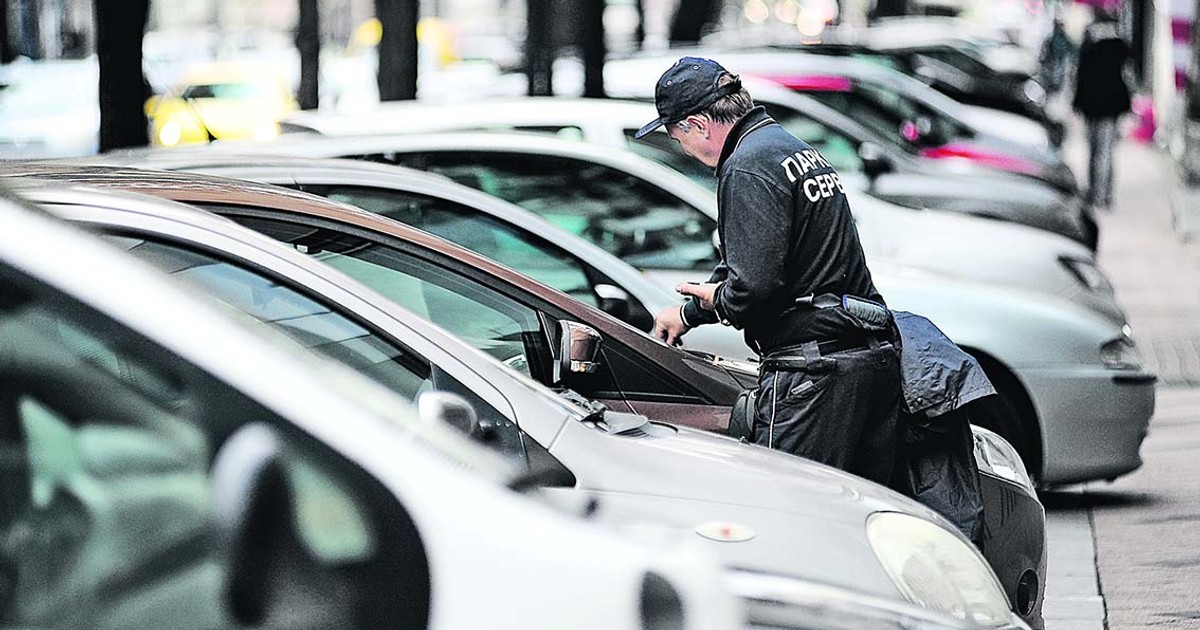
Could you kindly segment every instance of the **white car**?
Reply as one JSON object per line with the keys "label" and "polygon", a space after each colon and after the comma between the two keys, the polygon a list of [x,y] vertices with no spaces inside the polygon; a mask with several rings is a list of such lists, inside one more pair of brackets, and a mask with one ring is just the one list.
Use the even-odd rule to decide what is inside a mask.
{"label": "white car", "polygon": [[[950,266],[931,270],[888,259],[889,252],[867,249],[875,282],[892,307],[922,313],[979,358],[1013,413],[1003,417],[1021,417],[1020,426],[995,427],[1020,453],[1031,473],[1046,485],[1117,477],[1141,466],[1139,451],[1153,409],[1155,377],[1142,368],[1129,329],[1113,299],[1101,286],[1086,289],[1077,270],[1060,261],[1058,250],[1020,251],[1021,232],[1009,225],[1008,231],[988,229],[962,235],[914,232],[925,240],[891,254],[917,256],[933,247],[928,263]],[[714,195],[679,173],[631,153],[528,134],[476,134],[457,134],[327,138],[296,135],[270,144],[211,146],[212,156],[250,151],[312,157],[362,157],[429,170],[510,201],[592,241],[641,270],[668,290],[683,280],[702,280],[716,261],[712,240],[717,209]],[[694,346],[736,358],[748,354],[733,329],[710,326],[691,333]],[[1042,267],[1011,276],[963,277],[957,274],[1027,266],[1032,256],[1042,256]],[[870,248],[870,216],[855,216],[865,225],[864,245]],[[964,262],[971,260],[987,260],[975,267]],[[881,234],[897,227],[880,225]],[[926,221],[942,220],[930,212]]]}
{"label": "white car", "polygon": [[0,399],[3,459],[5,566],[21,579],[10,582],[5,614],[9,623],[25,627],[148,628],[287,627],[456,628],[728,628],[740,625],[743,613],[726,591],[732,583],[742,597],[764,597],[764,589],[722,575],[710,558],[694,549],[638,546],[506,489],[516,470],[428,417],[421,420],[406,402],[353,373],[250,331],[124,253],[27,209],[0,194]]}
{"label": "white car", "polygon": [[[190,174],[104,169],[41,167],[40,178],[136,191],[213,210],[218,216],[154,199],[115,198],[100,191],[16,189],[52,212],[86,225],[141,258],[206,291],[266,326],[283,331],[311,350],[349,365],[411,400],[428,390],[450,391],[470,399],[480,424],[465,431],[490,437],[484,442],[527,469],[529,482],[570,494],[597,492],[605,498],[598,519],[703,541],[731,567],[812,580],[880,597],[912,599],[913,583],[886,571],[886,558],[920,554],[923,547],[901,536],[885,549],[876,548],[874,529],[861,527],[883,512],[894,514],[881,520],[927,519],[952,532],[952,527],[930,510],[859,478],[768,449],[624,413],[631,405],[609,399],[607,410],[573,395],[555,396],[536,382],[593,394],[586,381],[572,382],[570,362],[550,381],[540,367],[553,362],[542,351],[575,336],[535,325],[565,319],[509,295],[496,283],[443,267],[431,257],[449,253],[456,264],[487,264],[466,251],[379,216],[310,195],[254,183]],[[1028,480],[1000,471],[1024,469],[1017,455],[991,450],[997,456],[977,455],[988,509],[987,557],[1021,615],[1035,624],[1040,621],[1040,585],[1045,575],[1044,515]],[[1005,605],[979,557],[965,565],[947,564],[937,572],[952,577],[939,591],[963,590],[970,607],[949,609],[1000,626],[1006,625]],[[294,252],[262,234],[235,226],[229,218],[271,235],[309,233],[312,220],[330,231]],[[721,412],[720,405],[679,404],[674,414],[702,418]],[[972,546],[960,536],[945,533],[938,547],[961,551]],[[400,248],[393,241],[350,243],[364,233],[381,239],[411,238]],[[702,386],[708,391],[737,384],[721,375]],[[457,220],[460,227],[487,237],[485,225]],[[702,361],[662,347],[704,370]],[[652,340],[629,331],[640,343],[653,346]],[[607,363],[606,355],[578,360]]]}
{"label": "white car", "polygon": [[[682,171],[692,179],[711,176],[712,171],[681,155],[669,156],[654,146],[632,141],[633,133],[657,114],[652,104],[614,100],[548,98],[528,98],[472,103],[389,103],[373,111],[350,116],[302,112],[290,118],[290,124],[330,136],[326,139],[290,134],[273,143],[219,143],[189,151],[146,151],[112,152],[93,160],[99,163],[173,167],[172,163],[186,163],[198,156],[228,152],[326,157],[368,155],[386,162],[387,147],[400,138],[381,138],[389,133],[419,136],[403,141],[406,152],[466,152],[479,143],[489,147],[485,153],[495,155],[503,146],[526,159],[539,152],[547,157],[542,164],[558,159],[581,165],[585,162],[610,163],[630,173],[645,172],[653,186],[663,188],[695,207],[711,207],[715,218],[715,194],[684,183],[661,167],[633,157],[622,157],[604,149],[630,150]],[[868,258],[903,265],[962,280],[1002,284],[1052,294],[1124,322],[1124,315],[1113,295],[1112,286],[1089,249],[1065,237],[1016,224],[955,213],[914,209],[885,202],[867,193],[854,192],[851,203]],[[685,237],[686,245],[708,259],[715,254],[707,245],[714,235],[695,233]],[[555,135],[556,139],[521,138],[509,131],[538,132]],[[633,191],[631,204],[650,203],[649,193]],[[868,184],[840,171],[843,181],[856,189]],[[562,140],[581,140],[604,148],[573,147]],[[484,130],[502,135],[495,139],[478,133],[442,133]],[[397,161],[421,168],[420,159],[397,157]],[[639,269],[656,266],[633,262]]]}

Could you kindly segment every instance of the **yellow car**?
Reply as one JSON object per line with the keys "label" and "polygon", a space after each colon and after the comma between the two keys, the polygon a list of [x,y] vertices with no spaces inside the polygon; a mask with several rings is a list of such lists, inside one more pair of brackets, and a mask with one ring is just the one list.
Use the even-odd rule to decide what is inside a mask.
{"label": "yellow car", "polygon": [[277,120],[298,109],[287,79],[277,68],[249,63],[215,63],[193,68],[165,95],[152,97],[146,102],[146,112],[152,126],[152,142],[164,146],[234,139],[270,140],[279,134]]}

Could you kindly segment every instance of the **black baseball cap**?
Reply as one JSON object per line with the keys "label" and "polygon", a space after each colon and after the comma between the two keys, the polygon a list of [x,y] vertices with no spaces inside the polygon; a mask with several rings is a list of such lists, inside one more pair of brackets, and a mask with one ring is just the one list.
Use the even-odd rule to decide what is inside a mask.
{"label": "black baseball cap", "polygon": [[739,92],[742,84],[737,80],[723,86],[718,86],[718,80],[727,71],[714,60],[696,57],[682,57],[661,76],[656,86],[655,101],[659,117],[644,126],[635,134],[635,138],[641,138],[663,125],[677,122],[703,109],[722,97]]}

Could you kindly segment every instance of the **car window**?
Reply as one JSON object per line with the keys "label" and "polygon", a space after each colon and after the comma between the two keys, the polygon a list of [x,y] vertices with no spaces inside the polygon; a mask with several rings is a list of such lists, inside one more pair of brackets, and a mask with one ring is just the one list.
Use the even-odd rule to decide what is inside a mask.
{"label": "car window", "polygon": [[920,49],[916,54],[920,57],[926,57],[946,64],[973,77],[986,77],[993,74],[990,68],[985,64],[964,51],[951,48],[939,48]]}
{"label": "car window", "polygon": [[514,459],[525,460],[525,452],[515,425],[500,411],[419,354],[397,341],[373,332],[350,317],[311,298],[291,287],[261,273],[176,244],[125,236],[107,236],[108,240],[180,279],[201,289],[256,321],[283,333],[309,350],[337,361],[371,378],[410,401],[415,401],[420,394],[430,390],[450,391],[466,398],[481,419],[495,428],[493,446]]}
{"label": "car window", "polygon": [[258,272],[182,246],[138,237],[107,237],[134,256],[150,263],[185,282],[199,287],[212,296],[289,337],[307,349],[336,360],[370,376],[410,400],[433,387],[431,370],[428,363],[416,358],[410,350],[397,347],[351,319],[286,285]]}
{"label": "car window", "polygon": [[893,90],[888,90],[873,84],[857,83],[851,92],[812,92],[811,96],[843,112],[874,131],[901,144],[910,151],[915,151],[923,147],[940,145],[970,135],[966,128],[926,105]]}
{"label": "car window", "polygon": [[656,131],[636,140],[634,136],[640,129],[632,128],[624,130],[629,148],[639,155],[659,162],[687,176],[694,181],[712,190],[716,190],[716,180],[713,169],[684,154],[677,143],[670,138],[664,131]]}
{"label": "car window", "polygon": [[444,200],[417,194],[366,187],[328,186],[317,187],[305,186],[305,190],[360,207],[436,235],[514,269],[592,306],[598,306],[598,299],[582,262],[564,252],[557,246],[535,235],[502,222],[478,211]]}
{"label": "car window", "polygon": [[520,206],[575,234],[580,235],[638,268],[710,270],[716,262],[716,251],[712,244],[715,221],[666,192],[632,175],[610,167],[558,156],[476,152],[431,152],[418,155],[381,156],[391,162],[432,171]]}
{"label": "car window", "polygon": [[772,104],[765,104],[767,111],[779,124],[791,134],[813,146],[838,172],[845,173],[861,172],[863,168],[862,161],[858,153],[858,143],[846,135],[796,110]]}
{"label": "car window", "polygon": [[538,340],[543,334],[537,312],[481,284],[363,238],[335,231],[268,219],[234,216],[239,223],[282,241],[347,274],[417,315],[436,324],[524,375],[531,376],[531,362],[537,361]]}
{"label": "car window", "polygon": [[187,86],[181,93],[180,99],[199,99],[204,98],[227,99],[256,98],[271,98],[279,95],[270,85],[265,83],[253,83],[232,82],[228,83],[196,84]]}
{"label": "car window", "polygon": [[[224,383],[91,309],[7,269],[0,269],[0,358],[0,564],[4,572],[4,627],[128,629],[153,628],[205,629],[257,625],[255,619],[311,618],[313,597],[322,602],[321,625],[348,627],[367,617],[382,627],[426,627],[429,609],[429,569],[415,526],[395,499],[369,475]],[[229,445],[258,427],[276,437],[270,482],[239,464]],[[246,517],[231,524],[229,508],[235,508]],[[395,604],[394,592],[406,592],[405,606]]]}
{"label": "car window", "polygon": [[[334,266],[421,317],[438,325],[481,350],[490,354],[521,374],[551,385],[549,336],[541,326],[542,312],[462,272],[395,247],[316,226],[302,225],[291,221],[234,213],[224,215],[249,228],[289,244]],[[572,374],[568,387],[592,398],[619,399],[622,391],[683,399],[696,396],[687,388],[663,378],[641,378],[636,370],[652,374],[656,368],[642,365],[647,359],[607,338],[602,348],[601,368],[592,374]],[[532,462],[538,457],[536,441],[526,440],[526,454]],[[635,369],[625,368],[626,363],[636,364]]]}

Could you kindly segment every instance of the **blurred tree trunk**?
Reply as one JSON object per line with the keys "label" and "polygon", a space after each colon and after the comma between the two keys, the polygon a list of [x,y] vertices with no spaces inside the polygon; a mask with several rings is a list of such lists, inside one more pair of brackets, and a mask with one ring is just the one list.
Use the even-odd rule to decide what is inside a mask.
{"label": "blurred tree trunk", "polygon": [[416,31],[419,14],[419,0],[375,0],[376,16],[382,24],[382,38],[378,46],[378,85],[380,101],[411,100],[417,97],[418,50]]}
{"label": "blurred tree trunk", "polygon": [[635,50],[641,50],[644,48],[646,33],[645,27],[646,17],[644,4],[644,0],[635,0],[635,8],[638,20],[635,35]]}
{"label": "blurred tree trunk", "polygon": [[95,0],[93,6],[99,67],[99,93],[100,127],[99,148],[101,152],[124,147],[144,146],[148,144],[148,126],[144,107],[145,101],[150,95],[149,85],[143,74],[142,46],[149,8],[149,0]]}
{"label": "blurred tree trunk", "polygon": [[40,4],[39,0],[17,0],[18,40],[17,51],[21,54],[32,59],[39,59],[43,57],[39,16]]}
{"label": "blurred tree trunk", "polygon": [[319,105],[320,32],[318,0],[299,0],[299,15],[296,38],[296,44],[300,57],[300,79],[297,97],[300,110],[315,110]]}
{"label": "blurred tree trunk", "polygon": [[550,10],[554,0],[527,0],[527,25],[524,52],[525,73],[528,79],[528,96],[552,96],[552,67],[554,59],[553,42],[554,38],[551,29],[551,17]]}
{"label": "blurred tree trunk", "polygon": [[873,21],[879,18],[899,16],[907,15],[909,11],[908,0],[876,0],[873,8],[868,14],[869,21]]}
{"label": "blurred tree trunk", "polygon": [[698,44],[706,26],[715,21],[721,3],[716,0],[680,0],[670,25],[669,41],[671,46],[682,46]]}
{"label": "blurred tree trunk", "polygon": [[607,52],[603,19],[606,4],[606,0],[577,0],[581,5],[578,14],[578,29],[581,52],[584,68],[584,87],[583,96],[589,98],[602,98],[606,97],[604,85],[604,65]]}
{"label": "blurred tree trunk", "polygon": [[11,43],[11,38],[9,30],[9,10],[10,4],[9,0],[0,0],[0,63],[9,63],[15,59],[15,51]]}

